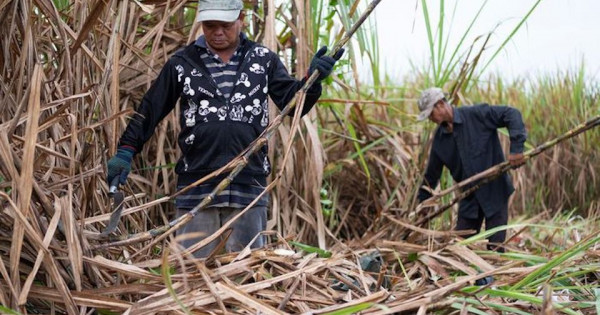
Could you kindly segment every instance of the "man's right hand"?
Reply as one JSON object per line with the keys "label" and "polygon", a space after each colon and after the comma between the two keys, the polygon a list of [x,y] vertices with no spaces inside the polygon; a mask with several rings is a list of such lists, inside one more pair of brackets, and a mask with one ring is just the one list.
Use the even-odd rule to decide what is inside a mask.
{"label": "man's right hand", "polygon": [[312,60],[309,67],[308,76],[310,76],[315,70],[319,70],[319,75],[315,81],[320,82],[330,75],[333,69],[336,62],[340,59],[344,52],[344,48],[340,48],[333,57],[327,56],[325,55],[327,51],[327,46],[323,46],[316,52]]}
{"label": "man's right hand", "polygon": [[133,156],[135,152],[133,148],[123,147],[119,147],[116,154],[108,161],[107,166],[107,182],[110,186],[112,182],[115,177],[119,176],[119,183],[123,186],[126,182],[126,180],[131,169],[131,164]]}
{"label": "man's right hand", "polygon": [[513,153],[515,154],[510,154],[508,157],[509,162],[513,167],[517,167],[523,165],[525,162],[525,157],[523,153]]}

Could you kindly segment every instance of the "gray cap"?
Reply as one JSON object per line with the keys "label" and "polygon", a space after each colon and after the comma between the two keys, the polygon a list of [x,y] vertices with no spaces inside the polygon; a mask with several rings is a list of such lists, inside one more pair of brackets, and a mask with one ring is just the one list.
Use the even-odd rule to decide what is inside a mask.
{"label": "gray cap", "polygon": [[418,114],[417,120],[420,121],[427,119],[430,115],[436,103],[444,98],[445,96],[441,88],[433,87],[427,89],[422,92],[420,97],[418,101],[418,107],[420,111],[419,116]]}
{"label": "gray cap", "polygon": [[217,21],[232,22],[238,19],[240,12],[243,8],[243,4],[242,0],[199,0],[198,7],[198,17],[197,21],[201,22],[206,21]]}

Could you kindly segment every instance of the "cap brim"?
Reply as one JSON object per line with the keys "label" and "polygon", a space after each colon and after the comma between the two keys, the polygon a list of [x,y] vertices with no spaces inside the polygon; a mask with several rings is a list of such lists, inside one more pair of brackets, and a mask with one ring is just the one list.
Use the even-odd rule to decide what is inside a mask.
{"label": "cap brim", "polygon": [[232,22],[238,19],[241,10],[205,10],[198,13],[197,22],[211,21],[215,21]]}
{"label": "cap brim", "polygon": [[433,108],[433,107],[420,112],[417,118],[417,121],[422,121],[427,119],[430,115],[433,109]]}

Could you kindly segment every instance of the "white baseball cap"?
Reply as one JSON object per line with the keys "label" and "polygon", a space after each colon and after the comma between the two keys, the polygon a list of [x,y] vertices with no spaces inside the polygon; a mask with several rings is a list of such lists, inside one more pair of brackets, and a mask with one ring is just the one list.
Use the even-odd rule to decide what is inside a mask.
{"label": "white baseball cap", "polygon": [[232,22],[238,19],[240,13],[243,8],[243,4],[242,0],[200,0],[198,3],[198,15],[197,22],[210,21],[215,21]]}
{"label": "white baseball cap", "polygon": [[423,121],[429,117],[436,103],[441,100],[445,98],[445,96],[441,88],[433,87],[427,89],[423,91],[418,101],[418,107],[420,112],[417,118],[418,121]]}

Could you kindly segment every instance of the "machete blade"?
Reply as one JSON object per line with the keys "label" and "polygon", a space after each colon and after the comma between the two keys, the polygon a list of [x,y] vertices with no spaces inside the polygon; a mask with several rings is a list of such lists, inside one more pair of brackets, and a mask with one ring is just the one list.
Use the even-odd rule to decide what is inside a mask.
{"label": "machete blade", "polygon": [[117,191],[112,194],[113,204],[113,208],[112,206],[113,211],[110,217],[109,222],[102,234],[106,236],[114,232],[120,220],[121,215],[123,207],[124,195],[123,191]]}

